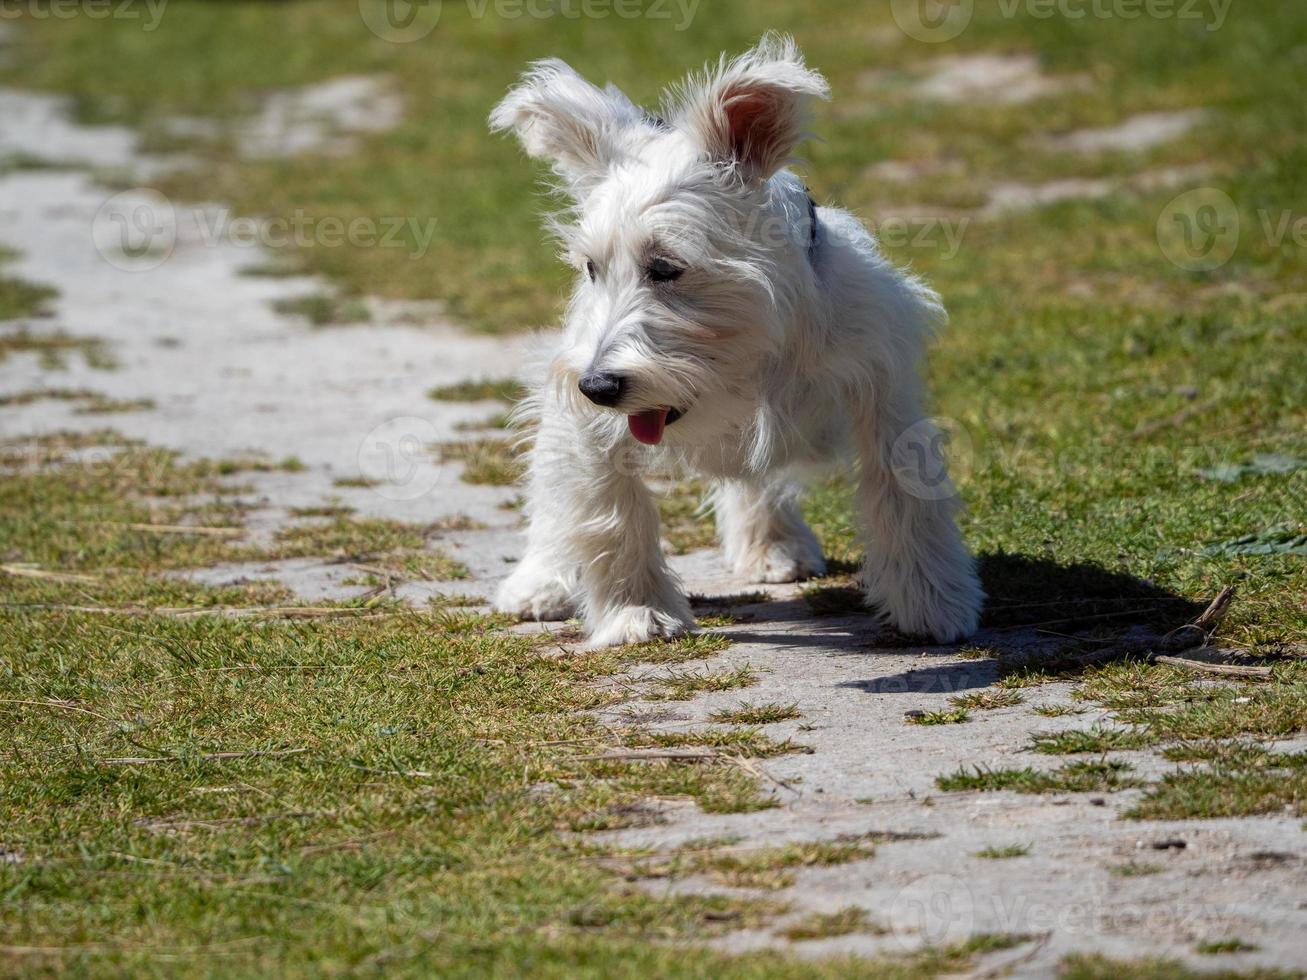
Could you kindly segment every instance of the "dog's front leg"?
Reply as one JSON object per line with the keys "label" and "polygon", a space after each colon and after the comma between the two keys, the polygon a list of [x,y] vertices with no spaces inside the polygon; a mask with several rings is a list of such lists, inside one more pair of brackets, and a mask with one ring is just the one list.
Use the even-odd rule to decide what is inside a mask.
{"label": "dog's front leg", "polygon": [[939,642],[954,642],[975,632],[984,596],[971,557],[954,519],[960,504],[948,476],[942,450],[947,441],[921,413],[918,393],[898,380],[867,399],[855,422],[860,460],[858,499],[866,542],[864,580],[868,601],[883,613],[888,622],[903,632],[927,634]]}
{"label": "dog's front leg", "polygon": [[551,412],[546,412],[529,459],[528,514],[530,522],[527,552],[515,574],[502,587],[497,605],[500,610],[530,617],[536,607],[559,611],[574,604],[587,626],[589,648],[598,648],[680,635],[694,627],[690,607],[664,560],[660,545],[659,518],[651,494],[643,482],[628,447],[607,448],[596,444],[586,432]]}

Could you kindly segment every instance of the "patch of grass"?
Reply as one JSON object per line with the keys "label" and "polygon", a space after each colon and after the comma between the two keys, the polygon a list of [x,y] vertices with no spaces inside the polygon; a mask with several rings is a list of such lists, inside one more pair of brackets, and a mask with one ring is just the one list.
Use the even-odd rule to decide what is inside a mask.
{"label": "patch of grass", "polygon": [[156,404],[150,399],[116,399],[85,389],[52,388],[26,390],[0,397],[0,407],[25,405],[44,400],[79,402],[73,412],[79,415],[120,413],[153,409]]}
{"label": "patch of grass", "polygon": [[1059,974],[1060,980],[1299,980],[1301,973],[1270,968],[1258,968],[1245,971],[1223,971],[1195,970],[1176,960],[1155,958],[1135,960],[1117,960],[1097,954],[1074,954],[1063,960]]}
{"label": "patch of grass", "polygon": [[341,477],[333,479],[333,486],[340,488],[346,488],[365,489],[374,488],[381,485],[381,481],[362,476],[352,476],[350,477]]}
{"label": "patch of grass", "polygon": [[812,913],[795,921],[781,931],[780,935],[791,941],[805,941],[861,933],[883,935],[887,930],[871,921],[865,909],[855,906],[849,906],[832,913]]}
{"label": "patch of grass", "polygon": [[470,402],[496,400],[511,404],[520,401],[525,394],[525,389],[519,381],[509,378],[490,379],[483,378],[478,380],[470,380],[431,389],[427,394],[433,400],[453,402]]}
{"label": "patch of grass", "polygon": [[750,666],[745,666],[718,672],[686,672],[655,680],[656,690],[649,697],[663,700],[678,701],[690,700],[699,694],[725,691],[749,687],[758,683],[757,675]]}
{"label": "patch of grass", "polygon": [[1125,814],[1131,819],[1199,819],[1289,812],[1300,816],[1307,813],[1307,754],[1274,755],[1274,762],[1265,761],[1255,768],[1233,767],[1218,764],[1212,769],[1189,769],[1167,774],[1160,782],[1150,786],[1139,803]]}
{"label": "patch of grass", "polygon": [[1031,853],[1032,845],[1014,845],[987,847],[976,853],[976,857],[987,859],[1007,859],[1027,856]]}
{"label": "patch of grass", "polygon": [[1256,945],[1248,943],[1238,938],[1211,940],[1198,943],[1195,948],[1196,953],[1207,955],[1215,955],[1244,952],[1252,952],[1258,949]]}
{"label": "patch of grass", "polygon": [[1036,752],[1055,755],[1091,753],[1100,754],[1109,752],[1139,749],[1148,744],[1148,740],[1137,732],[1125,729],[1109,729],[1095,728],[1090,730],[1076,730],[1051,733],[1038,733],[1031,736],[1031,748]]}
{"label": "patch of grass", "polygon": [[[54,289],[0,274],[0,322],[38,315],[56,294]],[[0,336],[0,361],[4,359],[5,349],[4,338]],[[0,264],[13,255],[0,249]]]}
{"label": "patch of grass", "polygon": [[1012,669],[995,682],[995,687],[1005,690],[1016,690],[1037,687],[1050,683],[1056,680],[1054,676],[1041,670],[1023,666]]}
{"label": "patch of grass", "polygon": [[513,441],[499,438],[484,438],[480,439],[440,444],[437,448],[440,462],[461,462],[464,466],[461,478],[464,482],[480,485],[507,486],[515,484],[523,476],[523,467]]}
{"label": "patch of grass", "polygon": [[300,523],[278,529],[267,552],[268,557],[282,558],[326,556],[348,556],[363,557],[401,550],[417,550],[422,548],[430,531],[430,527],[379,518],[357,518],[340,516],[329,520]]}
{"label": "patch of grass", "polygon": [[83,415],[106,414],[117,414],[153,410],[156,406],[155,402],[148,398],[124,399],[116,399],[101,395],[93,395],[74,409],[74,414]]}
{"label": "patch of grass", "polygon": [[1131,861],[1122,864],[1109,867],[1109,873],[1118,877],[1135,877],[1148,876],[1159,873],[1164,870],[1163,866],[1153,863]]}
{"label": "patch of grass", "polygon": [[341,518],[348,517],[355,512],[355,508],[336,502],[290,508],[289,513],[293,518]]}
{"label": "patch of grass", "polygon": [[36,332],[23,328],[16,331],[0,333],[0,364],[13,354],[24,353],[36,354],[43,370],[65,370],[67,356],[72,353],[80,354],[87,366],[98,369],[111,369],[116,366],[103,342],[95,338],[77,337],[60,331],[48,332]]}
{"label": "patch of grass", "polygon": [[1085,710],[1074,705],[1058,703],[1050,703],[1034,706],[1031,710],[1036,714],[1045,717],[1060,717],[1081,714]]}
{"label": "patch of grass", "polygon": [[735,709],[722,709],[714,712],[709,716],[711,721],[724,724],[765,725],[803,717],[796,704],[783,705],[775,702],[761,704],[743,703]]}
{"label": "patch of grass", "polygon": [[1140,785],[1140,781],[1129,775],[1134,768],[1119,760],[1072,762],[1056,770],[1043,772],[1028,767],[1017,769],[962,768],[953,774],[937,777],[936,784],[942,791],[993,791],[1008,790],[1033,794],[1087,792],[1111,792]]}
{"label": "patch of grass", "polygon": [[650,664],[674,664],[706,659],[730,647],[730,640],[722,634],[710,632],[698,632],[679,637],[674,640],[657,640],[623,647],[621,653],[626,660]]}
{"label": "patch of grass", "polygon": [[705,874],[717,882],[733,887],[778,890],[794,884],[796,869],[804,867],[829,867],[872,858],[875,853],[875,843],[866,837],[822,842],[806,842],[755,848],[742,847],[681,852],[674,856],[669,874]]}
{"label": "patch of grass", "polygon": [[93,392],[85,389],[51,388],[21,390],[8,395],[0,396],[0,407],[28,405],[43,400],[62,400],[69,401],[95,397]]}
{"label": "patch of grass", "polygon": [[670,748],[693,747],[704,747],[723,750],[732,754],[756,758],[766,758],[806,751],[804,747],[788,740],[778,741],[763,734],[755,728],[731,728],[733,729],[701,730],[685,732],[653,732],[627,739],[627,744],[636,747],[656,746]]}
{"label": "patch of grass", "polygon": [[294,298],[277,300],[272,304],[275,311],[284,315],[300,316],[305,318],[314,326],[323,326],[372,322],[371,312],[365,303],[358,299],[322,294],[315,294]]}
{"label": "patch of grass", "polygon": [[509,430],[512,426],[512,419],[509,412],[501,412],[478,421],[463,421],[455,424],[454,429],[459,432],[483,432],[493,430]]}
{"label": "patch of grass", "polygon": [[950,703],[959,709],[974,710],[991,710],[1019,705],[1024,701],[1023,696],[1015,690],[1007,689],[977,691],[955,696],[950,698]]}
{"label": "patch of grass", "polygon": [[905,721],[910,724],[928,726],[966,723],[970,718],[967,710],[959,708],[952,710],[926,711],[911,711],[904,714]]}
{"label": "patch of grass", "polygon": [[674,554],[684,554],[714,545],[717,541],[714,521],[704,505],[706,486],[700,481],[683,481],[674,485],[656,498],[661,520],[661,532]]}

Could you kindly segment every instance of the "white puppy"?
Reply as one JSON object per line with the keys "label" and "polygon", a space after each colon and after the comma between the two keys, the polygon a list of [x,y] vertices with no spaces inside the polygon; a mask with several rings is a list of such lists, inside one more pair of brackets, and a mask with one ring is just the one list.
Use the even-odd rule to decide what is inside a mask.
{"label": "white puppy", "polygon": [[499,610],[540,620],[582,616],[593,648],[674,636],[693,628],[691,608],[662,556],[657,508],[641,476],[651,465],[682,464],[714,480],[713,506],[726,558],[739,576],[757,582],[789,582],[825,572],[822,548],[799,514],[796,472],[855,453],[859,462],[857,497],[866,545],[864,579],[868,603],[898,630],[953,642],[975,631],[983,594],[954,520],[956,503],[939,450],[941,435],[924,416],[920,363],[929,334],[945,317],[936,293],[884,260],[872,235],[847,211],[814,206],[801,180],[784,168],[804,136],[811,100],[828,96],[825,79],[805,65],[791,38],[768,35],[750,52],[691,78],[668,94],[661,118],[641,110],[612,85],[601,91],[559,60],[538,61],[490,115],[493,130],[515,132],[528,154],[550,162],[572,207],[551,222],[578,274],[560,345],[523,411],[535,424],[526,506],[530,524],[526,554],[497,596]]}

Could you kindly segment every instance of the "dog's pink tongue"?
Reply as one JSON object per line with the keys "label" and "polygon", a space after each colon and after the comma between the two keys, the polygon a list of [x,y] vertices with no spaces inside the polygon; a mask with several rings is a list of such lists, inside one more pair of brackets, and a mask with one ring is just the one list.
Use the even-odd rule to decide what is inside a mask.
{"label": "dog's pink tongue", "polygon": [[628,416],[628,422],[632,435],[640,442],[647,445],[657,445],[662,439],[667,419],[670,409],[665,407],[634,414]]}

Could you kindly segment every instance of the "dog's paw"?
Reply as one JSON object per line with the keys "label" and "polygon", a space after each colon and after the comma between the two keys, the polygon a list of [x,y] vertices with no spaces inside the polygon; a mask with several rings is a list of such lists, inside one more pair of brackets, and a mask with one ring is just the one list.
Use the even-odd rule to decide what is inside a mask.
{"label": "dog's paw", "polygon": [[576,607],[573,588],[560,576],[539,565],[523,562],[500,587],[494,605],[496,611],[524,619],[547,621],[563,621],[575,615]]}
{"label": "dog's paw", "polygon": [[929,636],[941,644],[957,642],[975,633],[978,627],[984,595],[977,577],[971,569],[955,569],[949,574],[927,576],[920,567],[913,567],[888,576],[885,570],[868,578],[867,595],[869,604],[882,611],[887,622],[904,634]]}
{"label": "dog's paw", "polygon": [[598,649],[648,641],[660,638],[674,638],[691,632],[694,625],[693,618],[688,611],[666,611],[647,606],[627,606],[616,610],[594,624],[586,644],[586,649]]}
{"label": "dog's paw", "polygon": [[738,560],[734,567],[734,573],[748,582],[773,584],[799,581],[826,574],[826,563],[820,547],[815,540],[793,539],[772,542],[764,547],[755,549]]}

